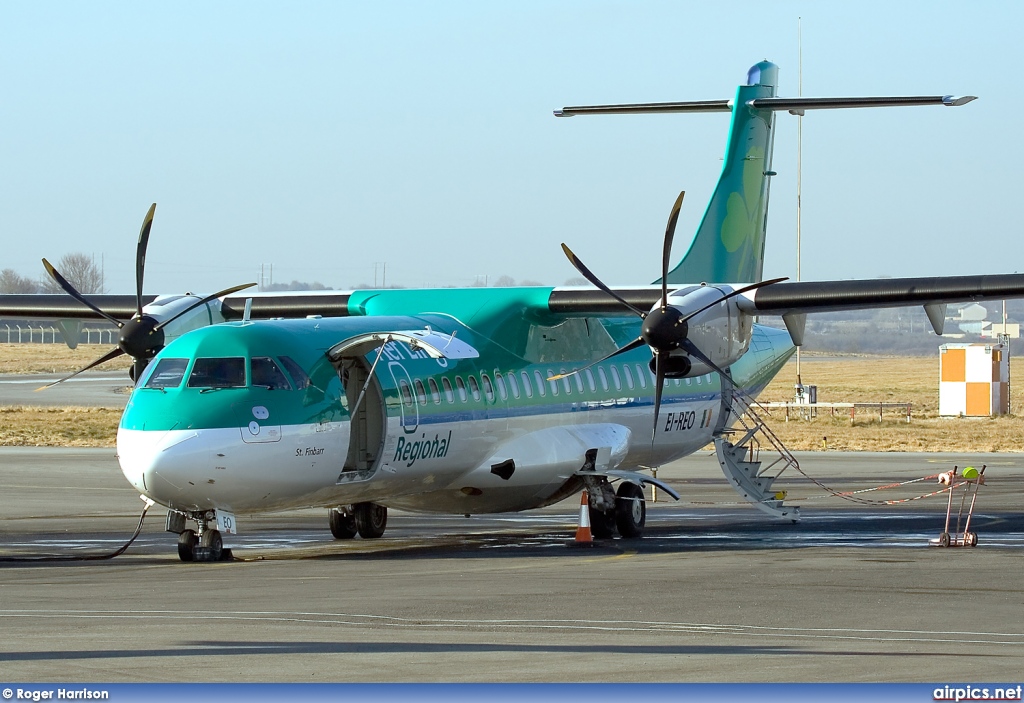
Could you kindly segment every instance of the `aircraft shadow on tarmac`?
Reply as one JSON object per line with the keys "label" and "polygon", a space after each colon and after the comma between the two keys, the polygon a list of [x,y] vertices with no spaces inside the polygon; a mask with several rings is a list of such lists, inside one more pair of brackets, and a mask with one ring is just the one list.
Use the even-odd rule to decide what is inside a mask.
{"label": "aircraft shadow on tarmac", "polygon": [[[893,512],[857,509],[805,513],[800,523],[773,522],[750,510],[737,509],[729,511],[660,511],[648,524],[643,539],[603,539],[579,546],[573,539],[574,529],[562,515],[547,515],[534,521],[518,519],[510,524],[488,523],[485,530],[442,523],[425,533],[421,525],[439,520],[396,516],[383,539],[334,541],[327,533],[306,528],[256,528],[229,539],[235,562],[302,559],[336,560],[355,559],[383,560],[400,559],[563,557],[570,553],[614,555],[625,553],[651,554],[749,551],[753,550],[831,548],[924,548],[943,531],[945,511]],[[65,535],[21,533],[15,542],[0,546],[0,566],[65,566],[104,563],[73,558],[111,551],[110,545],[118,540],[111,533],[80,534],[72,544]],[[1024,548],[1024,514],[1016,512],[988,512],[974,514],[970,529],[979,535],[980,549]],[[175,557],[173,535],[149,530],[123,555],[112,562],[159,563]]]}

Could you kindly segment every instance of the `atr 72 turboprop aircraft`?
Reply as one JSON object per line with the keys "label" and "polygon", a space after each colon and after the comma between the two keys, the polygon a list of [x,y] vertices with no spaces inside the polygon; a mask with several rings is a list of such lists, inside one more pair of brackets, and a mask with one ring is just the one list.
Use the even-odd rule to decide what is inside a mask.
{"label": "atr 72 turboprop aircraft", "polygon": [[[541,508],[588,488],[592,527],[597,536],[640,537],[646,520],[643,484],[654,483],[678,499],[676,492],[644,472],[715,442],[723,471],[740,493],[769,514],[794,518],[748,448],[754,429],[735,428],[743,413],[802,341],[806,313],[922,304],[939,335],[947,302],[1024,297],[1024,275],[786,283],[761,279],[776,112],[836,108],[965,104],[973,97],[933,96],[834,98],[777,98],[778,68],[765,61],[753,66],[731,100],[563,108],[556,115],[721,111],[732,115],[722,175],[686,255],[670,270],[671,247],[682,194],[671,211],[664,242],[661,279],[653,285],[610,289],[563,244],[568,259],[596,288],[373,290],[292,295],[239,294],[240,286],[208,296],[143,297],[144,262],[154,210],[149,210],[137,245],[136,296],[81,295],[44,259],[47,270],[77,302],[58,296],[0,296],[0,315],[55,318],[73,333],[77,319],[104,317],[121,327],[119,346],[86,368],[124,353],[132,357],[135,384],[117,433],[117,456],[126,478],[145,498],[168,507],[167,529],[177,534],[181,560],[220,559],[225,535],[238,529],[234,515],[312,506],[327,508],[331,532],[338,539],[381,537],[389,508],[467,515]],[[787,331],[754,323],[761,312],[783,316]]]}

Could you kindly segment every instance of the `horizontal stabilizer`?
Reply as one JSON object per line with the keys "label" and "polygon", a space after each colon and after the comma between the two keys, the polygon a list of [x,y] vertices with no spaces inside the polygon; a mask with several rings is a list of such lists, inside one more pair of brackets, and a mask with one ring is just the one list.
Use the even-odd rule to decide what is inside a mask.
{"label": "horizontal stabilizer", "polygon": [[[771,97],[755,98],[744,102],[750,108],[768,111],[789,111],[795,114],[801,114],[806,110],[887,107],[935,105],[961,106],[975,100],[975,96],[945,96],[832,97],[828,98],[804,97],[787,98],[783,97]],[[592,114],[629,114],[731,112],[735,103],[731,100],[671,102],[563,107],[553,112],[556,117],[567,117]]]}
{"label": "horizontal stabilizer", "polygon": [[711,101],[695,101],[633,104],[584,106],[565,107],[560,110],[553,111],[556,117],[568,117],[587,114],[629,114],[652,113],[683,113],[706,112],[731,112],[733,104],[731,100],[713,100]]}
{"label": "horizontal stabilizer", "polygon": [[778,97],[759,98],[746,101],[748,106],[758,110],[788,111],[798,114],[805,110],[860,108],[937,105],[952,106],[960,106],[975,100],[976,96],[905,96],[883,97],[843,97],[827,98],[805,97],[788,98]]}

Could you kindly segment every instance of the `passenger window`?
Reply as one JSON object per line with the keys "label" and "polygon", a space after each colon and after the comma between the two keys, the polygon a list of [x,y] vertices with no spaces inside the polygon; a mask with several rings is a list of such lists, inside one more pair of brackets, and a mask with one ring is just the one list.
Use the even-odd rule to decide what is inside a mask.
{"label": "passenger window", "polygon": [[571,394],[571,387],[569,377],[564,375],[568,372],[563,368],[559,372],[563,375],[562,382],[564,389],[567,394]]}
{"label": "passenger window", "polygon": [[696,382],[699,386],[700,385],[703,383],[703,376],[697,376],[696,378]]}
{"label": "passenger window", "polygon": [[495,382],[497,386],[499,394],[502,400],[507,400],[508,394],[502,375],[496,371],[495,374]]}
{"label": "passenger window", "polygon": [[266,357],[252,357],[251,362],[252,384],[255,387],[263,387],[269,390],[291,390],[291,386],[284,374],[273,359]]}
{"label": "passenger window", "polygon": [[521,376],[522,384],[524,390],[527,398],[533,398],[533,390],[529,375],[526,371],[522,371],[520,375]]}
{"label": "passenger window", "polygon": [[461,377],[457,375],[456,380],[456,384],[459,396],[461,402],[467,402],[468,397],[465,385]]}
{"label": "passenger window", "polygon": [[410,387],[406,380],[402,379],[399,379],[399,389],[402,401],[407,408],[413,408],[413,399]]}
{"label": "passenger window", "polygon": [[623,369],[625,376],[627,385],[630,390],[634,389],[635,385],[633,377],[631,370],[629,366],[624,364]]}
{"label": "passenger window", "polygon": [[421,380],[417,378],[414,381],[414,386],[416,394],[416,398],[421,406],[425,406],[427,401],[426,398],[426,394],[424,386]]}
{"label": "passenger window", "polygon": [[490,379],[488,375],[482,373],[481,377],[486,398],[488,402],[494,402],[494,390]]}
{"label": "passenger window", "polygon": [[144,387],[160,389],[169,388],[176,388],[180,385],[189,361],[188,359],[172,358],[164,358],[159,361],[151,375],[149,377]]}
{"label": "passenger window", "polygon": [[582,375],[581,373],[575,373],[573,377],[577,386],[577,390],[579,393],[583,393],[584,389]]}
{"label": "passenger window", "polygon": [[592,393],[596,391],[596,387],[595,380],[593,374],[589,368],[585,372],[589,389]]}
{"label": "passenger window", "polygon": [[188,381],[188,387],[207,388],[228,388],[245,386],[245,359],[240,357],[233,357],[229,358],[202,358],[196,359]]}
{"label": "passenger window", "polygon": [[517,400],[520,396],[520,391],[518,382],[516,376],[515,372],[510,372],[507,377],[508,382],[513,396]]}
{"label": "passenger window", "polygon": [[647,389],[647,376],[649,372],[643,368],[639,363],[636,366],[637,373],[637,377],[640,383],[641,388]]}
{"label": "passenger window", "polygon": [[621,380],[616,366],[612,365],[610,368],[612,378],[616,391],[621,390]]}
{"label": "passenger window", "polygon": [[603,367],[598,367],[598,375],[601,385],[602,391],[608,391],[609,387],[607,377]]}
{"label": "passenger window", "polygon": [[442,386],[445,393],[446,399],[448,403],[454,403],[454,394],[452,386],[450,382],[447,377],[442,377]]}
{"label": "passenger window", "polygon": [[440,404],[441,400],[438,386],[436,382],[433,378],[428,378],[428,385],[431,395],[433,401],[435,405]]}
{"label": "passenger window", "polygon": [[299,364],[289,357],[285,356],[281,356],[280,361],[287,371],[291,376],[296,388],[301,390],[310,386],[311,382],[308,376]]}
{"label": "passenger window", "polygon": [[[558,396],[558,390],[557,381],[549,381],[551,391],[553,396]],[[550,369],[548,369],[547,372],[549,379],[556,374]]]}
{"label": "passenger window", "polygon": [[535,370],[533,373],[537,384],[537,389],[540,396],[543,397],[546,395],[545,382],[539,370]]}
{"label": "passenger window", "polygon": [[480,399],[480,394],[479,385],[476,380],[475,376],[469,376],[468,379],[469,387],[473,397],[473,399],[479,401]]}

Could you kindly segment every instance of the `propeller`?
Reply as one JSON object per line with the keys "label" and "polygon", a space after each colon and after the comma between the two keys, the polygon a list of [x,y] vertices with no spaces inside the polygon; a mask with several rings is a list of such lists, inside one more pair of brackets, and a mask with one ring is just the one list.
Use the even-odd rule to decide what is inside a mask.
{"label": "propeller", "polygon": [[39,389],[52,387],[100,364],[126,354],[134,360],[130,375],[133,381],[137,380],[148,363],[164,346],[164,328],[172,322],[196,308],[213,300],[256,285],[251,283],[235,286],[204,297],[166,319],[159,320],[143,312],[143,287],[146,255],[156,206],[154,202],[146,214],[140,231],[136,254],[136,294],[137,312],[130,320],[122,321],[103,311],[87,299],[46,259],[42,260],[44,268],[54,281],[68,294],[119,328],[118,346],[84,367]]}
{"label": "propeller", "polygon": [[689,320],[728,299],[761,287],[784,281],[785,277],[758,282],[729,292],[691,312],[685,312],[669,304],[668,274],[673,240],[685,192],[683,190],[675,200],[668,219],[664,239],[662,260],[661,295],[659,303],[649,311],[643,311],[628,302],[605,284],[563,243],[562,248],[570,262],[586,279],[608,294],[643,320],[640,337],[597,361],[574,371],[553,376],[550,380],[557,380],[586,370],[620,354],[633,350],[645,345],[651,348],[655,378],[654,431],[657,427],[664,385],[668,372],[668,359],[671,352],[678,349],[704,363],[722,377],[735,385],[730,375],[703,352],[689,338]]}

